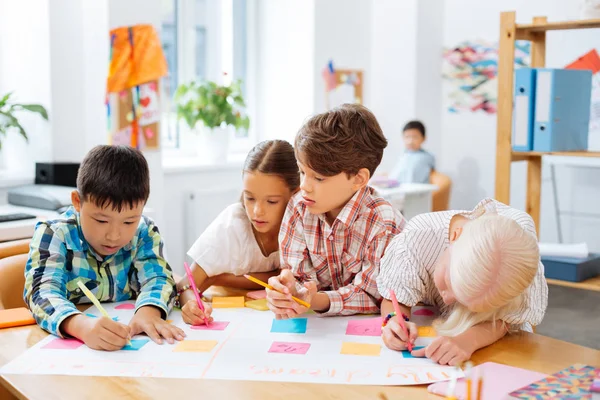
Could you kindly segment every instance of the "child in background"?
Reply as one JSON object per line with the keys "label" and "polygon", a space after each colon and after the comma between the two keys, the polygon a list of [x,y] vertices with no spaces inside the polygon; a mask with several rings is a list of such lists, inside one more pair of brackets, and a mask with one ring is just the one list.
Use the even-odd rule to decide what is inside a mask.
{"label": "child in background", "polygon": [[[90,348],[101,350],[117,350],[125,346],[131,336],[144,332],[154,341],[161,344],[164,337],[170,343],[184,338],[185,332],[165,321],[175,299],[175,285],[171,269],[162,255],[163,242],[155,223],[142,215],[150,190],[148,165],[141,151],[125,146],[97,146],[87,154],[80,166],[77,178],[77,189],[72,192],[72,206],[57,219],[38,223],[33,236],[25,272],[24,300],[31,310],[38,324],[50,333],[63,337],[71,336],[81,340]],[[107,318],[92,318],[81,313],[74,305],[90,302],[78,286],[79,280],[101,301],[120,301],[136,299],[136,311],[128,326]]]}
{"label": "child in background", "polygon": [[403,141],[405,146],[405,150],[396,166],[389,174],[388,178],[396,180],[401,184],[406,183],[430,183],[430,173],[435,169],[435,159],[433,155],[421,148],[426,136],[425,126],[419,121],[410,121],[403,127]]}
{"label": "child in background", "polygon": [[[283,215],[290,198],[298,189],[300,179],[293,148],[288,142],[281,140],[270,140],[259,143],[248,153],[243,170],[243,192],[241,201],[226,207],[197,240],[187,254],[194,260],[191,268],[197,288],[201,292],[212,285],[251,289],[263,288],[243,277],[244,274],[251,274],[260,280],[267,281],[270,277],[278,274],[280,266],[278,236]],[[186,276],[177,285],[182,307],[183,320],[188,324],[197,325],[203,324],[206,316],[210,322],[211,307],[205,306],[206,314],[200,311]]]}
{"label": "child in background", "polygon": [[411,352],[416,357],[427,357],[440,364],[457,365],[469,359],[474,351],[496,342],[510,330],[532,330],[532,326],[541,323],[547,304],[548,290],[540,257],[535,227],[530,215],[491,199],[485,199],[472,211],[450,211],[422,214],[414,218],[407,224],[406,229],[391,242],[382,263],[377,283],[381,294],[384,298],[380,314],[388,320],[382,332],[384,343],[392,350],[404,350],[409,342],[413,344],[417,337],[417,328],[414,323],[408,322],[408,337],[399,326],[390,300],[390,289],[396,293],[403,314],[409,317],[411,308],[420,302],[437,306],[441,312],[441,318],[437,323],[436,330],[441,336],[425,348]]}
{"label": "child in background", "polygon": [[281,263],[282,273],[268,280],[274,290],[267,289],[268,306],[279,318],[292,318],[308,310],[291,299],[295,296],[311,304],[311,309],[323,315],[346,315],[378,312],[381,299],[376,284],[380,261],[389,242],[403,227],[404,219],[387,201],[375,194],[368,184],[381,160],[387,141],[374,115],[365,107],[354,104],[346,104],[338,108],[315,116],[305,123],[296,136],[295,149],[301,176],[300,192],[293,197],[287,207],[280,233]]}

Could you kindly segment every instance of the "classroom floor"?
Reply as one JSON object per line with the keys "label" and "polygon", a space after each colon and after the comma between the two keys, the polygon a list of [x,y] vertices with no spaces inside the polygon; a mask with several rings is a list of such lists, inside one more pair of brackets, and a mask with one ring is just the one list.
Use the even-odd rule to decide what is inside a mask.
{"label": "classroom floor", "polygon": [[549,285],[549,293],[548,308],[543,321],[536,329],[536,333],[595,349],[600,349],[600,292],[570,288],[561,286]]}

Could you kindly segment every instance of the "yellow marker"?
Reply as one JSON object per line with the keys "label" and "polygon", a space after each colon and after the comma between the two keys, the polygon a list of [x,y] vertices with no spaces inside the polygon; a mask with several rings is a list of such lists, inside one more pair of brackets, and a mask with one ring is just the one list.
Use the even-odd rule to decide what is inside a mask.
{"label": "yellow marker", "polygon": [[[244,277],[250,280],[255,283],[260,285],[266,288],[271,290],[275,290],[272,286],[250,275],[244,275]],[[307,308],[310,308],[310,304],[296,297],[292,296],[292,299],[296,301],[298,303]]]}
{"label": "yellow marker", "polygon": [[[112,319],[111,318],[104,308],[101,305],[99,301],[87,287],[80,281],[77,282],[77,283],[79,287],[88,298],[98,309],[103,316],[107,318]],[[131,345],[131,342],[128,338],[128,345],[132,346]]]}

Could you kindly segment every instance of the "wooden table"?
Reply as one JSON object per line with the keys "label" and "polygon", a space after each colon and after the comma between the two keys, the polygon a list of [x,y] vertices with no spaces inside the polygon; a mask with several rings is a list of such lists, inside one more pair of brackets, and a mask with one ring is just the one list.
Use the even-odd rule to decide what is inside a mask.
{"label": "wooden table", "polygon": [[[317,399],[368,399],[379,400],[381,392],[390,400],[442,399],[427,393],[426,386],[402,387],[308,384],[271,382],[147,378],[89,377],[37,375],[1,375],[0,382],[18,399],[41,399],[45,400],[60,399],[181,399],[199,396],[204,399]],[[535,334],[522,332],[510,335],[491,346],[476,352],[472,359],[476,364],[491,361],[550,374],[576,363],[582,363],[600,367],[600,351],[591,349]],[[0,330],[0,366],[12,360],[48,335],[37,326],[23,327]],[[229,290],[221,292],[217,289],[213,294],[239,295],[245,292]],[[5,399],[0,386],[0,399]]]}

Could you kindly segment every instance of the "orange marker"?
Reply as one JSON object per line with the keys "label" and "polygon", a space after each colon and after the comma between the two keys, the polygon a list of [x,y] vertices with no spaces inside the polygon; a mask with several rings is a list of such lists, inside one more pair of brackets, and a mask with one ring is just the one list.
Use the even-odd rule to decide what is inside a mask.
{"label": "orange marker", "polygon": [[[266,288],[271,290],[275,290],[272,286],[250,275],[244,275],[244,277],[250,280],[255,283],[260,285]],[[294,300],[298,303],[305,307],[310,308],[310,304],[296,297],[292,296],[293,301]]]}

